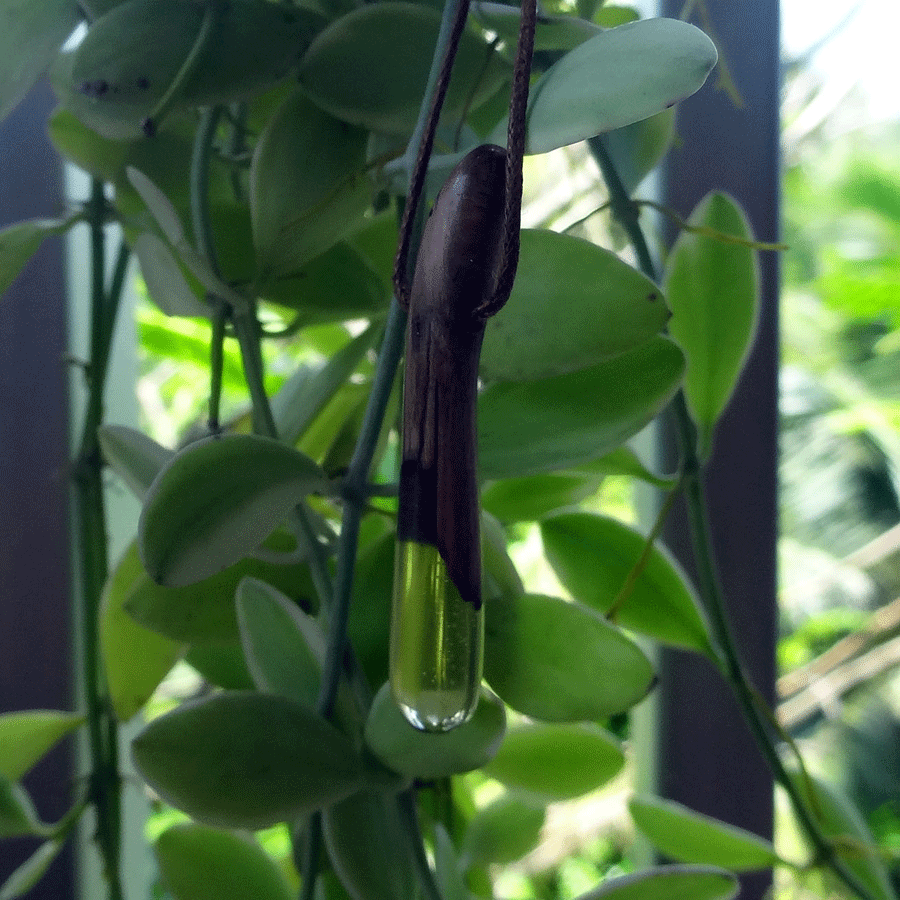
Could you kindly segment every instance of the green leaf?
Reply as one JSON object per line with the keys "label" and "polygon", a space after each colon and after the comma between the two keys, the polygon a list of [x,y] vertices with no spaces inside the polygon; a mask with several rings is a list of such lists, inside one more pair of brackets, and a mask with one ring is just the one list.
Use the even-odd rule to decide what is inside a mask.
{"label": "green leaf", "polygon": [[609,251],[578,238],[546,230],[524,230],[521,234],[521,253],[513,292],[507,305],[487,323],[480,364],[480,375],[484,381],[526,381],[560,375],[584,369],[643,344],[662,329],[670,316],[658,286]]}
{"label": "green leaf", "polygon": [[[576,16],[552,16],[543,14],[538,17],[535,28],[534,45],[535,51],[557,50],[570,50],[599,33],[602,29],[590,22]],[[494,3],[480,5],[471,12],[483,26],[503,37],[508,46],[515,46],[519,31],[520,19],[520,10],[516,7]]]}
{"label": "green leaf", "polygon": [[160,471],[174,456],[174,452],[162,446],[145,434],[129,427],[108,424],[101,426],[98,432],[98,438],[105,461],[121,478],[139,500],[144,498],[150,486]]}
{"label": "green leaf", "polygon": [[278,866],[252,836],[211,828],[193,823],[180,823],[164,831],[153,846],[163,883],[176,900],[290,900],[294,893]]}
{"label": "green leaf", "polygon": [[[646,539],[642,534],[613,519],[589,513],[575,512],[550,517],[541,523],[541,533],[546,557],[564,586],[578,601],[603,613],[607,613],[645,549]],[[672,646],[695,650],[713,657],[706,625],[698,603],[684,576],[663,548],[655,545],[643,570],[634,582],[631,592],[616,612],[616,622]]]}
{"label": "green leaf", "polygon": [[139,524],[139,547],[146,570],[158,584],[174,587],[195,583],[237,562],[257,548],[305,496],[328,485],[323,472],[307,457],[277,441],[248,434],[209,438],[188,446],[164,467],[149,490]]}
{"label": "green leaf", "polygon": [[678,480],[673,477],[658,476],[652,472],[643,464],[634,451],[627,447],[621,447],[595,460],[578,466],[576,471],[588,472],[606,476],[627,476],[639,479],[663,490],[672,490],[675,486]]}
{"label": "green leaf", "polygon": [[599,887],[580,896],[577,900],[729,900],[737,895],[739,888],[738,880],[732,873],[710,866],[675,865],[652,867],[634,874],[607,880]]}
{"label": "green leaf", "polygon": [[752,240],[751,228],[737,202],[723,193],[711,193],[696,207],[689,220],[691,225],[704,228],[707,233],[700,234],[685,232],[679,237],[668,258],[665,277],[665,288],[673,314],[668,330],[684,351],[687,361],[684,389],[688,407],[698,429],[698,449],[703,459],[710,453],[715,424],[728,403],[753,342],[758,314],[758,269],[755,251],[746,245],[724,242],[710,232]]}
{"label": "green leaf", "polygon": [[551,802],[576,798],[605,784],[619,772],[624,764],[624,755],[618,742],[604,730],[593,724],[534,724],[520,725],[509,729],[499,751],[492,761],[483,767],[484,774],[496,779],[510,788],[522,792],[540,802]]}
{"label": "green leaf", "polygon": [[380,329],[372,325],[334,354],[318,370],[312,371],[308,368],[299,368],[272,399],[272,411],[280,434],[285,442],[293,444],[302,436],[315,418],[337,391],[350,377],[367,351],[371,348]]}
{"label": "green leaf", "polygon": [[76,0],[5,0],[0,7],[0,122],[4,119],[27,93],[40,75],[44,72],[81,19],[81,12]]}
{"label": "green leaf", "polygon": [[362,765],[350,739],[310,709],[285,698],[251,692],[224,692],[180,707],[152,721],[132,742],[133,759],[140,774],[167,802],[205,824],[238,828],[258,829],[316,811],[353,793],[361,784]]}
{"label": "green leaf", "polygon": [[[600,33],[573,49],[547,71],[531,90],[528,113],[526,152],[541,153],[643,120],[690,96],[702,86],[717,60],[716,48],[704,33],[690,24],[678,20],[655,18],[630,23]],[[495,130],[489,140],[501,142],[507,126],[504,120]]]}
{"label": "green leaf", "polygon": [[[93,22],[84,40],[73,53],[70,81],[63,92],[64,101],[80,119],[105,137],[120,139],[143,138],[142,123],[158,107],[187,60],[204,25],[204,5],[191,3],[161,4],[154,0],[127,0]],[[285,8],[261,0],[233,0],[217,9],[214,29],[191,73],[171,100],[174,107],[204,106],[231,102],[265,91],[287,75],[326,20],[316,12],[300,7]]]}
{"label": "green leaf", "polygon": [[394,563],[396,542],[394,533],[390,532],[361,550],[356,568],[348,628],[351,643],[371,684],[382,684],[388,679],[388,653],[392,604]]}
{"label": "green leaf", "polygon": [[491,483],[481,493],[481,506],[502,522],[536,521],[561,508],[574,505],[597,492],[602,482],[603,475],[573,472],[556,472],[501,480]]}
{"label": "green leaf", "polygon": [[52,832],[52,828],[43,824],[40,820],[29,796],[22,786],[10,780],[6,776],[0,775],[0,838],[20,836],[46,836]]}
{"label": "green leaf", "polygon": [[15,900],[27,894],[40,880],[65,844],[65,839],[54,839],[45,842],[38,847],[31,856],[14,871],[0,888],[0,900]]}
{"label": "green leaf", "polygon": [[879,900],[896,900],[897,896],[891,885],[880,851],[861,813],[848,797],[813,772],[801,773],[794,764],[788,763],[787,768],[791,778],[826,837],[835,839],[834,846],[837,856],[841,858],[848,869],[854,873],[870,892],[870,896]]}
{"label": "green leaf", "polygon": [[361,318],[370,318],[386,309],[390,295],[386,285],[368,262],[348,243],[336,244],[289,275],[266,283],[260,287],[260,298],[295,311],[309,324],[344,321]]}
{"label": "green leaf", "polygon": [[111,701],[119,721],[128,721],[145,705],[163,679],[186,649],[185,644],[168,639],[138,624],[126,611],[125,604],[134,592],[135,584],[149,580],[140,562],[135,541],[131,543],[107,581],[102,594],[99,618],[99,630],[101,654]]}
{"label": "green leaf", "polygon": [[132,166],[127,166],[126,173],[129,182],[149,210],[162,232],[194,277],[212,294],[228,302],[237,310],[244,310],[247,305],[246,299],[238,293],[224,280],[212,271],[209,264],[196,251],[186,237],[180,216],[174,205],[152,180],[140,170]]}
{"label": "green leaf", "polygon": [[0,713],[0,774],[13,782],[17,781],[45,756],[56,743],[74,730],[84,722],[84,715],[61,711],[36,709],[25,711]]}
{"label": "green leaf", "polygon": [[201,644],[191,646],[184,660],[192,667],[209,683],[226,690],[245,691],[255,690],[255,684],[248,670],[241,647],[236,644]]}
{"label": "green leaf", "polygon": [[497,698],[483,690],[472,717],[461,726],[442,733],[427,733],[413,728],[405,718],[393,698],[389,684],[385,683],[375,697],[365,725],[365,740],[368,747],[377,758],[392,770],[401,774],[424,779],[441,778],[479,768],[494,756],[503,737],[505,728],[505,710]]}
{"label": "green leaf", "polygon": [[434,826],[434,844],[435,878],[439,888],[441,899],[446,900],[471,900],[471,895],[466,886],[456,849],[444,826],[438,821]]}
{"label": "green leaf", "polygon": [[657,165],[665,155],[672,143],[675,132],[675,108],[671,107],[648,118],[609,132],[603,138],[603,144],[629,197],[645,178]]}
{"label": "green leaf", "polygon": [[[370,130],[407,135],[414,127],[424,92],[440,25],[440,13],[436,9],[410,3],[386,1],[358,8],[334,21],[318,35],[301,62],[300,84],[314,102],[335,117]],[[495,92],[506,76],[505,66],[496,53],[491,52],[483,40],[468,29],[462,34],[442,114],[456,121],[470,108],[475,108]]]}
{"label": "green leaf", "polygon": [[655,337],[634,349],[585,370],[531,382],[495,384],[487,388],[479,397],[479,463],[482,476],[488,480],[570,468],[611,452],[639,431],[661,411],[679,387],[684,367],[683,355],[674,343],[663,337]]}
{"label": "green leaf", "polygon": [[461,852],[463,862],[466,867],[509,864],[527,854],[538,844],[547,813],[543,806],[530,804],[507,792],[479,810],[468,823]]}
{"label": "green leaf", "polygon": [[352,229],[370,203],[373,187],[365,171],[366,132],[330,116],[298,91],[287,100],[269,122],[256,145],[251,170],[250,200],[254,240],[262,281],[295,271],[332,246]]}
{"label": "green leaf", "polygon": [[145,574],[132,583],[123,603],[129,615],[145,627],[176,641],[200,644],[234,642],[240,639],[234,601],[237,586],[242,579],[249,576],[261,579],[308,608],[315,608],[317,600],[308,567],[295,559],[296,546],[294,538],[285,532],[277,531],[264,541],[262,546],[265,551],[286,556],[284,563],[248,557],[214,575],[188,586],[169,588],[157,585]]}
{"label": "green leaf", "polygon": [[719,866],[735,872],[751,871],[771,867],[781,862],[770,842],[750,832],[693,811],[681,804],[655,797],[633,797],[629,802],[629,810],[638,829],[660,850],[667,856],[686,863],[701,863]]}
{"label": "green leaf", "polygon": [[647,657],[634,642],[591,608],[556,598],[527,594],[493,598],[486,606],[485,655],[485,677],[492,688],[511,707],[533,719],[554,722],[569,722],[601,719],[628,709],[641,700],[652,686],[654,675]]}
{"label": "green leaf", "polygon": [[259,690],[280,695],[314,708],[318,696],[321,679],[321,669],[326,650],[326,638],[320,627],[292,602],[266,583],[253,578],[244,578],[237,587],[236,604],[242,645],[249,669]]}
{"label": "green leaf", "polygon": [[139,262],[142,274],[149,294],[154,303],[165,313],[170,316],[205,317],[209,315],[210,307],[202,302],[191,287],[181,268],[167,245],[153,232],[142,232],[134,242],[132,248]]}
{"label": "green leaf", "polygon": [[361,791],[325,810],[322,817],[322,830],[330,860],[342,884],[353,900],[406,900],[416,895],[416,876],[412,869],[405,831],[398,812],[396,797],[383,792]]}
{"label": "green leaf", "polygon": [[[55,235],[64,234],[73,223],[73,219],[35,219],[14,224],[0,229],[0,298],[5,293],[46,238]],[[0,10],[0,21],[4,17]]]}

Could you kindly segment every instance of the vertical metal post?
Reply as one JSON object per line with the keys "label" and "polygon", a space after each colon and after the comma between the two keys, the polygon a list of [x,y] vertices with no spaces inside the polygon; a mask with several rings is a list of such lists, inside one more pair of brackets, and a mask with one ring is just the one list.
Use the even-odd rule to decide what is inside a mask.
{"label": "vertical metal post", "polygon": [[[778,289],[778,261],[775,254],[761,253],[762,316],[756,344],[738,389],[716,435],[714,455],[705,478],[715,546],[731,619],[744,660],[757,687],[770,699],[774,692],[774,654],[776,622]],[[759,240],[777,240],[779,216],[779,37],[778,0],[734,4],[733,0],[707,0],[701,5],[708,12],[712,35],[744,101],[739,107],[717,85],[716,72],[702,90],[679,106],[677,125],[680,145],[671,152],[662,177],[662,202],[684,216],[711,190],[727,191],[743,205]],[[666,651],[661,658],[658,734],[658,788],[661,795],[764,836],[772,835],[772,780],[723,680],[706,663],[686,654]],[[690,572],[692,565],[687,519],[682,506],[674,512],[665,532],[665,541]],[[770,882],[768,872],[743,879],[742,900],[762,898]],[[660,0],[661,15],[679,16],[684,0]]]}
{"label": "vertical metal post", "polygon": [[[55,238],[44,245],[0,302],[0,599],[0,712],[36,708],[71,709],[70,597],[67,496],[68,486],[68,398],[64,354],[66,347],[66,295],[61,242]],[[62,210],[61,168],[44,130],[54,101],[48,87],[35,89],[0,126],[0,226],[28,218],[57,216]],[[53,751],[25,780],[41,816],[51,822],[65,813],[73,791],[71,748],[64,746]],[[74,896],[71,850],[65,850],[29,896],[39,900],[68,900]],[[0,845],[0,883],[36,846],[34,841],[5,840]]]}

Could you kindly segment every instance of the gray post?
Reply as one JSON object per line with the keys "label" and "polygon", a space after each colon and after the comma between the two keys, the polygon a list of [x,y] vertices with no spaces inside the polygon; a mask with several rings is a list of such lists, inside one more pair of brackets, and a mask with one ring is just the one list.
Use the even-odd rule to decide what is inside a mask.
{"label": "gray post", "polygon": [[[705,478],[715,546],[731,618],[743,658],[757,687],[771,700],[774,692],[774,650],[776,631],[778,263],[775,253],[761,253],[762,315],[756,345],[738,389],[716,435],[714,456]],[[779,231],[779,28],[777,0],[737,3],[732,0],[706,0],[715,39],[744,100],[740,109],[716,85],[716,72],[702,90],[679,106],[677,123],[680,145],[671,151],[663,174],[661,202],[685,216],[709,190],[725,190],[743,205],[759,240],[776,241]],[[772,779],[721,677],[700,659],[676,652],[665,652],[660,663],[657,784],[661,795],[767,837],[772,831]],[[691,571],[688,527],[683,507],[676,510],[665,531],[666,544]],[[767,872],[743,879],[742,900],[762,898],[771,880]],[[684,0],[661,0],[661,15],[678,16]]]}

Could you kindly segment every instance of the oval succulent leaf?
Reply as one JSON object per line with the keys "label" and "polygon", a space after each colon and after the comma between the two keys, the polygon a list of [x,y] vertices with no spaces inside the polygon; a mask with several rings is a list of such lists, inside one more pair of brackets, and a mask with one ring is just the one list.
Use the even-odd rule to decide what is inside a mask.
{"label": "oval succulent leaf", "polygon": [[524,230],[521,234],[521,251],[515,284],[508,304],[486,324],[479,373],[485,382],[534,380],[584,369],[643,344],[663,329],[670,315],[658,286],[612,253],[585,240],[545,230]]}
{"label": "oval succulent leaf", "polygon": [[[440,25],[440,12],[429,6],[389,0],[362,6],[337,19],[318,35],[304,58],[300,68],[300,84],[314,102],[337,118],[372,130],[400,134],[410,133],[414,127],[425,88]],[[466,30],[461,38],[443,114],[457,120],[469,107],[476,107],[496,91],[506,76],[505,65],[472,30]]]}
{"label": "oval succulent leaf", "polygon": [[310,709],[280,696],[248,692],[224,692],[199,701],[187,703],[151,722],[133,741],[132,754],[137,769],[151,787],[168,802],[205,824],[235,828],[259,829],[318,810],[353,793],[361,785],[362,764],[350,739]]}
{"label": "oval succulent leaf", "polygon": [[480,395],[478,412],[480,473],[487,480],[570,468],[598,458],[618,448],[662,410],[680,386],[685,359],[676,344],[663,337],[654,337],[636,348],[586,369],[536,381],[492,384]]}
{"label": "oval succulent leaf", "polygon": [[461,853],[464,864],[468,867],[511,863],[525,855],[537,845],[546,817],[546,810],[543,806],[528,803],[511,793],[506,793],[479,809],[468,824]]}
{"label": "oval succulent leaf", "polygon": [[148,581],[138,555],[136,543],[132,542],[107,581],[102,594],[99,622],[99,631],[102,660],[111,701],[117,717],[121,721],[127,721],[145,705],[168,672],[185,651],[186,647],[183,643],[171,640],[139,624],[126,610],[126,603],[133,594],[136,585]]}
{"label": "oval succulent leaf", "polygon": [[485,774],[542,802],[572,799],[600,787],[617,774],[624,764],[624,756],[618,741],[598,726],[586,723],[568,724],[534,724],[520,725],[510,729],[494,759],[482,768]]}
{"label": "oval succulent leaf", "polygon": [[[600,33],[576,47],[546,71],[531,91],[528,112],[526,153],[543,153],[647,118],[691,95],[702,86],[717,60],[716,48],[704,33],[688,23],[673,19],[653,18],[629,23]],[[491,141],[501,142],[507,125],[503,121],[492,134]]]}
{"label": "oval succulent leaf", "polygon": [[477,769],[493,758],[503,737],[505,728],[505,711],[502,703],[488,692],[482,692],[473,716],[465,724],[443,733],[426,733],[413,728],[405,718],[393,698],[388,683],[382,686],[374,700],[365,725],[365,738],[367,746],[382,763],[400,774],[421,778],[440,778]]}
{"label": "oval succulent leaf", "polygon": [[121,478],[139,500],[143,499],[150,486],[161,470],[174,457],[174,452],[164,447],[140,431],[125,426],[105,425],[98,430],[98,438],[105,461]]}
{"label": "oval succulent leaf", "polygon": [[310,9],[255,0],[232,0],[210,13],[205,4],[181,1],[160,4],[157,0],[127,0],[96,20],[75,52],[65,101],[80,119],[106,137],[125,139],[142,137],[142,122],[150,116],[176,80],[195,46],[207,15],[215,15],[212,29],[193,68],[173,98],[176,106],[189,107],[231,102],[261,92],[284,78],[297,63],[316,33],[325,25],[324,17]]}
{"label": "oval succulent leaf", "polygon": [[406,900],[416,895],[416,880],[407,848],[407,840],[394,796],[386,792],[362,791],[325,809],[322,818],[322,830],[329,857],[340,880],[352,900]]}
{"label": "oval succulent leaf", "polygon": [[174,587],[198,582],[247,556],[277,527],[306,495],[327,486],[325,475],[313,461],[289,447],[274,440],[248,435],[207,438],[185,448],[161,471],[148,492],[139,526],[139,543],[142,559],[149,575],[160,584]]}
{"label": "oval succulent leaf", "polygon": [[[604,614],[608,612],[645,549],[646,539],[641,533],[613,519],[586,512],[565,512],[545,519],[540,525],[545,554],[564,587],[580,602]],[[696,650],[713,657],[706,624],[698,602],[685,577],[662,548],[654,546],[642,571],[633,583],[630,592],[615,612],[615,622],[672,646]]]}
{"label": "oval succulent leaf", "polygon": [[257,144],[251,169],[251,213],[261,281],[294,272],[333,245],[359,222],[371,199],[372,187],[365,170],[366,132],[330,116],[298,91],[287,99],[265,128]]}
{"label": "oval succulent leaf", "polygon": [[12,781],[17,781],[35,765],[57,742],[84,722],[84,716],[76,713],[52,710],[35,709],[18,712],[0,713],[0,775]]}
{"label": "oval succulent leaf", "polygon": [[730,900],[738,894],[739,884],[735,875],[718,867],[693,865],[654,866],[636,873],[606,881],[599,887],[580,896],[577,900]]}
{"label": "oval succulent leaf", "polygon": [[779,863],[779,858],[770,842],[750,832],[693,811],[681,804],[655,797],[634,797],[629,802],[629,810],[638,829],[662,852],[673,859],[688,863],[701,863],[720,866],[736,872],[750,871],[767,868]]}
{"label": "oval succulent leaf", "polygon": [[252,836],[192,823],[180,823],[162,832],[153,847],[163,881],[171,894],[179,900],[289,900],[294,895],[289,884],[275,862]]}
{"label": "oval succulent leaf", "polygon": [[653,673],[649,661],[637,645],[595,611],[576,603],[569,603],[557,598],[526,594],[493,598],[486,606],[485,676],[490,685],[508,705],[533,719],[554,722],[570,722],[601,719],[628,709],[644,697],[653,683]]}
{"label": "oval succulent leaf", "polygon": [[670,253],[665,274],[665,286],[673,314],[669,329],[673,338],[681,347],[687,359],[684,389],[687,404],[698,430],[698,452],[706,458],[711,450],[713,430],[718,419],[727,406],[753,342],[758,314],[758,270],[756,252],[744,243],[727,242],[716,235],[732,236],[747,242],[753,240],[749,224],[737,202],[723,193],[712,193],[700,202],[689,219],[690,225],[705,229],[702,233],[683,232]]}

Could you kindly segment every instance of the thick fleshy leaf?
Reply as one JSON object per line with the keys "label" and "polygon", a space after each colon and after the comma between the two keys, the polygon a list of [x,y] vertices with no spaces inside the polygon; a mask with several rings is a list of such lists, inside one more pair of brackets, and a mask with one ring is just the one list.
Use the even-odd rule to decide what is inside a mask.
{"label": "thick fleshy leaf", "polygon": [[[684,232],[678,239],[669,256],[666,269],[665,286],[673,313],[669,331],[683,350],[687,359],[684,388],[687,404],[698,430],[698,448],[703,458],[709,455],[715,423],[728,403],[754,339],[758,310],[758,271],[755,251],[746,245],[726,242],[713,235]],[[722,193],[712,193],[702,200],[690,217],[690,224],[722,234],[752,241],[752,234],[744,213],[733,199]]]}
{"label": "thick fleshy leaf", "polygon": [[153,181],[139,169],[129,166],[126,170],[127,178],[131,185],[149,210],[162,232],[190,271],[206,289],[216,296],[225,300],[238,310],[244,309],[247,304],[246,299],[239,294],[225,281],[213,272],[208,263],[200,256],[187,239],[180,216],[174,205]]}
{"label": "thick fleshy leaf", "polygon": [[597,491],[602,481],[603,475],[574,472],[555,472],[496,481],[487,486],[481,493],[481,506],[502,522],[536,521],[559,509],[577,504]]}
{"label": "thick fleshy leaf", "polygon": [[[603,29],[592,23],[576,16],[560,16],[540,15],[536,24],[534,38],[534,51],[551,50],[570,50],[599,33]],[[520,10],[515,6],[509,6],[500,3],[482,2],[473,10],[473,14],[483,26],[503,37],[509,46],[514,46],[518,36],[520,23]]]}
{"label": "thick fleshy leaf", "polygon": [[612,253],[585,240],[546,230],[524,230],[521,235],[521,252],[514,289],[506,306],[487,323],[479,370],[483,381],[526,381],[564,374],[587,368],[640,345],[661,331],[670,316],[658,286]]}
{"label": "thick fleshy leaf", "polygon": [[22,786],[0,774],[0,838],[19,836],[45,836],[52,830],[41,822],[29,796]]}
{"label": "thick fleshy leaf", "polygon": [[307,457],[278,441],[247,435],[208,438],[191,445],[175,456],[160,473],[149,490],[139,524],[139,547],[146,570],[157,583],[173,587],[195,583],[237,562],[257,548],[307,494],[327,487],[324,473]]}
{"label": "thick fleshy leaf", "polygon": [[688,865],[653,867],[634,874],[608,880],[599,887],[580,896],[577,900],[729,900],[737,895],[739,886],[736,876],[729,872],[712,866]]}
{"label": "thick fleshy leaf", "polygon": [[132,542],[108,579],[102,595],[99,622],[101,654],[111,701],[119,721],[127,721],[139,711],[150,698],[162,680],[187,648],[183,643],[171,640],[139,624],[126,612],[125,604],[133,593],[135,584],[149,580],[139,559],[136,543]]}
{"label": "thick fleshy leaf", "polygon": [[[46,238],[64,233],[71,225],[70,220],[42,219],[35,219],[14,224],[0,229],[0,298],[4,294]],[[0,21],[4,17],[0,10]]]}
{"label": "thick fleshy leaf", "polygon": [[197,297],[170,249],[157,235],[151,232],[142,232],[134,242],[132,249],[139,262],[149,295],[155,304],[166,314],[193,317],[209,316],[210,308]]}
{"label": "thick fleshy leaf", "polygon": [[292,602],[266,583],[252,578],[245,578],[238,584],[236,599],[237,615],[245,657],[258,689],[281,695],[313,707],[318,696],[321,679],[321,669],[326,649],[326,638],[320,627]]}
{"label": "thick fleshy leaf", "polygon": [[620,630],[608,624],[600,614],[585,606],[556,598],[528,594],[493,598],[486,606],[485,676],[489,684],[508,705],[533,719],[554,722],[571,722],[601,719],[629,709],[645,696],[653,682],[653,672],[649,661],[637,645]]}
{"label": "thick fleshy leaf", "polygon": [[44,72],[81,19],[81,11],[76,0],[6,0],[0,7],[0,120],[4,119],[27,93],[40,75]]}
{"label": "thick fleshy leaf", "polygon": [[768,868],[778,863],[779,858],[770,842],[750,832],[693,811],[681,804],[656,797],[634,797],[629,802],[629,811],[638,829],[660,850],[667,856],[686,863],[701,863],[719,866],[738,872]]}
{"label": "thick fleshy leaf", "polygon": [[265,283],[260,289],[262,299],[296,311],[309,324],[346,321],[351,319],[370,318],[386,310],[390,295],[386,285],[370,265],[350,244],[341,242],[335,245],[308,262],[299,270],[286,277]]}
{"label": "thick fleshy leaf", "polygon": [[98,430],[98,438],[105,460],[132,491],[138,499],[142,500],[156,476],[175,454],[143,433],[127,426],[105,425]]}
{"label": "thick fleshy leaf", "polygon": [[407,846],[407,840],[394,796],[385,792],[361,791],[325,810],[322,817],[322,830],[330,860],[343,886],[353,900],[405,900],[416,895],[416,880]]}
{"label": "thick fleshy leaf", "polygon": [[371,326],[336,353],[316,370],[301,368],[287,381],[272,400],[272,411],[282,439],[292,445],[300,438],[318,414],[335,394],[342,384],[348,380],[365,354],[371,347],[378,332],[377,327]]}
{"label": "thick fleshy leaf", "polygon": [[[400,134],[410,133],[415,125],[425,88],[440,25],[440,12],[427,6],[390,0],[360,7],[334,21],[318,35],[300,65],[300,84],[313,101],[338,119],[376,131]],[[503,63],[472,30],[466,30],[462,36],[442,114],[456,120],[469,108],[477,106],[496,91],[507,74]]]}
{"label": "thick fleshy leaf", "polygon": [[[568,53],[548,70],[531,90],[528,114],[526,152],[543,153],[650,117],[694,93],[702,86],[717,60],[715,46],[699,28],[678,20],[657,18],[642,20],[601,32]],[[501,142],[507,126],[504,121],[494,131],[490,140]]]}
{"label": "thick fleshy leaf", "polygon": [[252,836],[190,823],[180,823],[166,830],[157,840],[153,848],[164,884],[176,900],[285,900],[289,900],[295,895],[279,867]]}
{"label": "thick fleshy leaf", "polygon": [[0,774],[12,781],[17,781],[31,769],[57,742],[84,722],[84,716],[76,713],[38,709],[19,712],[0,713]]}
{"label": "thick fleshy leaf", "polygon": [[671,145],[675,132],[675,108],[672,107],[645,119],[615,130],[603,136],[602,142],[626,191],[630,195],[661,160]]}
{"label": "thick fleshy leaf", "polygon": [[[310,609],[316,608],[317,602],[315,590],[307,565],[297,564],[295,539],[285,531],[276,531],[262,543],[262,550],[275,556],[273,560],[248,557],[214,575],[192,584],[173,588],[157,585],[145,573],[130,585],[123,603],[129,615],[142,625],[173,640],[196,645],[239,641],[239,632],[234,603],[237,586],[244,577],[256,577],[274,586],[293,600]],[[285,563],[277,562],[278,555],[284,555]]]}
{"label": "thick fleshy leaf", "polygon": [[584,723],[572,724],[535,724],[518,725],[509,730],[496,756],[483,769],[485,774],[501,782],[511,789],[521,791],[541,802],[550,802],[575,798],[602,786],[617,774],[624,764],[624,756],[618,741],[598,726]]}
{"label": "thick fleshy leaf", "polygon": [[440,778],[477,769],[493,757],[503,737],[505,728],[505,711],[502,704],[490,693],[482,691],[474,713],[469,720],[457,728],[442,733],[427,733],[413,728],[405,718],[393,698],[389,684],[385,683],[378,692],[369,713],[365,728],[366,745],[378,759],[391,769],[402,774],[423,779]]}
{"label": "thick fleshy leaf", "polygon": [[28,894],[34,886],[38,883],[53,861],[65,845],[66,839],[54,839],[47,841],[40,845],[30,857],[18,867],[0,887],[0,900],[15,900]]}
{"label": "thick fleshy leaf", "polygon": [[165,800],[205,824],[254,830],[301,816],[343,799],[361,786],[362,764],[350,739],[310,709],[280,696],[250,692],[224,692],[180,707],[152,721],[132,742],[132,755],[139,773]]}
{"label": "thick fleshy leaf", "polygon": [[348,629],[350,641],[371,684],[382,684],[388,679],[388,654],[393,588],[393,578],[396,542],[392,531],[361,549],[356,568]]}
{"label": "thick fleshy leaf", "polygon": [[576,471],[592,473],[604,476],[627,476],[644,481],[663,490],[670,490],[675,487],[677,479],[671,477],[659,476],[649,470],[634,452],[629,447],[621,447],[595,460],[576,467]]}
{"label": "thick fleshy leaf", "polygon": [[[615,519],[584,512],[571,512],[547,518],[541,524],[541,533],[546,557],[565,588],[580,602],[606,615],[644,551],[646,537]],[[658,544],[652,550],[643,570],[634,582],[630,593],[615,613],[615,622],[665,643],[712,655],[706,624],[697,601],[684,576],[666,552]]]}
{"label": "thick fleshy leaf", "polygon": [[479,397],[479,463],[481,475],[488,480],[570,468],[611,452],[639,431],[661,411],[679,387],[685,360],[678,347],[666,338],[654,337],[635,349],[584,370],[531,382],[498,384],[488,387]]}
{"label": "thick fleshy leaf", "polygon": [[[73,55],[71,81],[63,92],[64,101],[80,119],[106,137],[123,140],[143,137],[143,121],[153,114],[177,78],[204,27],[207,12],[203,5],[189,3],[161,4],[153,0],[127,0],[95,21]],[[229,102],[258,93],[284,79],[326,20],[317,13],[302,7],[283,8],[261,0],[233,0],[212,11],[214,28],[191,73],[170,99],[173,107],[203,106]]]}
{"label": "thick fleshy leaf", "polygon": [[[897,896],[891,885],[882,857],[873,837],[860,812],[848,797],[813,772],[801,773],[794,764],[788,764],[788,769],[790,777],[799,791],[826,838],[835,838],[835,850],[844,863],[860,880],[870,892],[870,896],[876,900],[896,900]],[[846,842],[841,842],[840,837],[849,838]]]}
{"label": "thick fleshy leaf", "polygon": [[537,845],[546,817],[546,809],[541,805],[530,804],[507,792],[476,812],[466,828],[462,851],[462,860],[467,867],[506,864],[510,863],[522,857]]}
{"label": "thick fleshy leaf", "polygon": [[366,132],[332,117],[298,91],[288,99],[269,122],[256,145],[251,170],[251,206],[254,240],[262,280],[295,271],[333,245],[353,228],[371,202],[372,185],[365,171]]}
{"label": "thick fleshy leaf", "polygon": [[435,878],[443,900],[471,900],[471,895],[466,885],[459,859],[455,846],[447,831],[441,823],[437,822],[434,828],[434,850]]}
{"label": "thick fleshy leaf", "polygon": [[241,647],[237,644],[200,644],[191,646],[184,660],[191,666],[209,683],[226,690],[237,691],[249,691],[255,689],[254,681],[247,668]]}

